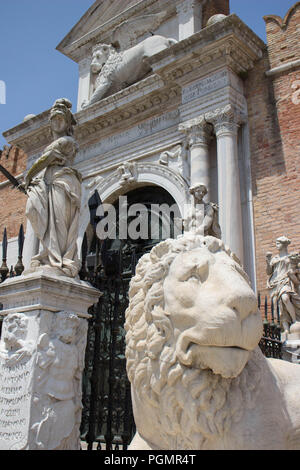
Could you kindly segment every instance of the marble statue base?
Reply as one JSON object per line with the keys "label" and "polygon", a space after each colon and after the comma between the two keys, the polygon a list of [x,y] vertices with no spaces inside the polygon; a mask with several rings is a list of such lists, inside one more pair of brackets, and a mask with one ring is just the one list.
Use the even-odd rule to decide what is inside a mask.
{"label": "marble statue base", "polygon": [[0,312],[3,319],[0,346],[0,450],[80,450],[80,437],[79,432],[82,406],[81,402],[82,376],[87,335],[88,319],[88,308],[99,300],[100,292],[85,282],[41,270],[18,277],[9,279],[0,285],[0,303],[4,306]]}
{"label": "marble statue base", "polygon": [[300,322],[296,322],[290,327],[290,332],[285,339],[282,346],[282,357],[283,359],[293,363],[300,364]]}

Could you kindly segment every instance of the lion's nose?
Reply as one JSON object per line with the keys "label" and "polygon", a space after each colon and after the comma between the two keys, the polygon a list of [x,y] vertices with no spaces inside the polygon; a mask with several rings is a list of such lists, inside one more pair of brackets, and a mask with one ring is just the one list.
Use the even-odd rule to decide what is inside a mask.
{"label": "lion's nose", "polygon": [[254,293],[249,289],[248,293],[239,291],[239,292],[233,294],[228,296],[226,300],[226,303],[228,307],[236,312],[239,316],[241,321],[242,321],[250,315],[256,313],[258,309],[258,305],[256,297]]}

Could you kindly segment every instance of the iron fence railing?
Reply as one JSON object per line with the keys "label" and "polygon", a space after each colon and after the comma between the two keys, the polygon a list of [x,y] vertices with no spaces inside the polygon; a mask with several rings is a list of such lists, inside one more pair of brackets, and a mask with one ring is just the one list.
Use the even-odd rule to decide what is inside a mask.
{"label": "iron fence railing", "polygon": [[270,357],[280,359],[282,359],[282,349],[281,332],[280,317],[279,308],[278,304],[274,303],[273,299],[269,300],[267,295],[264,298],[264,302],[261,306],[261,296],[262,295],[258,294],[258,306],[263,315],[263,335],[260,341],[259,345],[263,353],[266,357]]}
{"label": "iron fence railing", "polygon": [[12,277],[21,275],[24,271],[23,258],[24,234],[23,224],[21,224],[19,229],[18,238],[18,258],[14,267],[12,264],[10,267],[7,265],[8,247],[8,243],[7,230],[5,227],[4,230],[2,240],[2,263],[0,269],[0,282],[4,282],[8,277]]}

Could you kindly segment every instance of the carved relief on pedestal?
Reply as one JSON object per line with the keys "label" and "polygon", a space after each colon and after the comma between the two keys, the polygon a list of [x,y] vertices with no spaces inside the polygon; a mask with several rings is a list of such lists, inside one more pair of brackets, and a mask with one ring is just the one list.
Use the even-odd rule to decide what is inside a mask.
{"label": "carved relief on pedestal", "polygon": [[37,344],[38,351],[37,360],[38,372],[33,401],[35,409],[31,435],[37,449],[58,450],[75,450],[80,448],[79,435],[79,428],[81,417],[81,382],[84,365],[84,354],[87,324],[85,320],[78,318],[75,314],[67,312],[58,312],[54,318],[54,325],[52,331],[41,335]]}
{"label": "carved relief on pedestal", "polygon": [[28,327],[28,318],[23,313],[11,313],[4,318],[2,328],[2,335],[0,345],[0,450],[20,450],[25,448],[28,442],[28,431],[30,424],[30,417],[31,399],[30,390],[35,358],[33,341],[27,339]]}

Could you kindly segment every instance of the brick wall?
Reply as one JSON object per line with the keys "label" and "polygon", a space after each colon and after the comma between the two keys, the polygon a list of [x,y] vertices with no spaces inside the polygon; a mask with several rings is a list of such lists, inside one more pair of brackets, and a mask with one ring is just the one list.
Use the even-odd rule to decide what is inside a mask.
{"label": "brick wall", "polygon": [[265,255],[268,250],[276,253],[275,241],[278,236],[285,235],[291,239],[290,251],[300,250],[300,115],[300,93],[298,89],[298,84],[300,90],[300,68],[286,71],[269,77],[265,76],[266,71],[283,64],[300,59],[299,49],[300,33],[296,26],[300,21],[300,2],[296,3],[283,20],[277,17],[271,16],[264,17],[266,24],[268,48],[264,57],[249,74],[245,84],[249,110],[252,168],[256,254],[257,282],[258,290],[264,294],[267,281]]}
{"label": "brick wall", "polygon": [[205,4],[203,8],[203,27],[205,27],[207,22],[210,17],[216,14],[222,14],[229,15],[230,11],[229,4],[229,0],[210,0],[205,3]]}
{"label": "brick wall", "polygon": [[[26,226],[25,215],[26,196],[19,191],[12,189],[12,184],[6,184],[7,179],[0,172],[0,242],[2,242],[2,237],[5,226],[7,230],[7,235],[9,239],[17,236],[21,223],[23,223],[25,230]],[[25,153],[22,150],[15,147],[5,148],[4,149],[0,158],[0,164],[8,170],[12,175],[16,177],[20,175],[25,171],[27,158]],[[0,259],[2,254],[0,252]]]}

